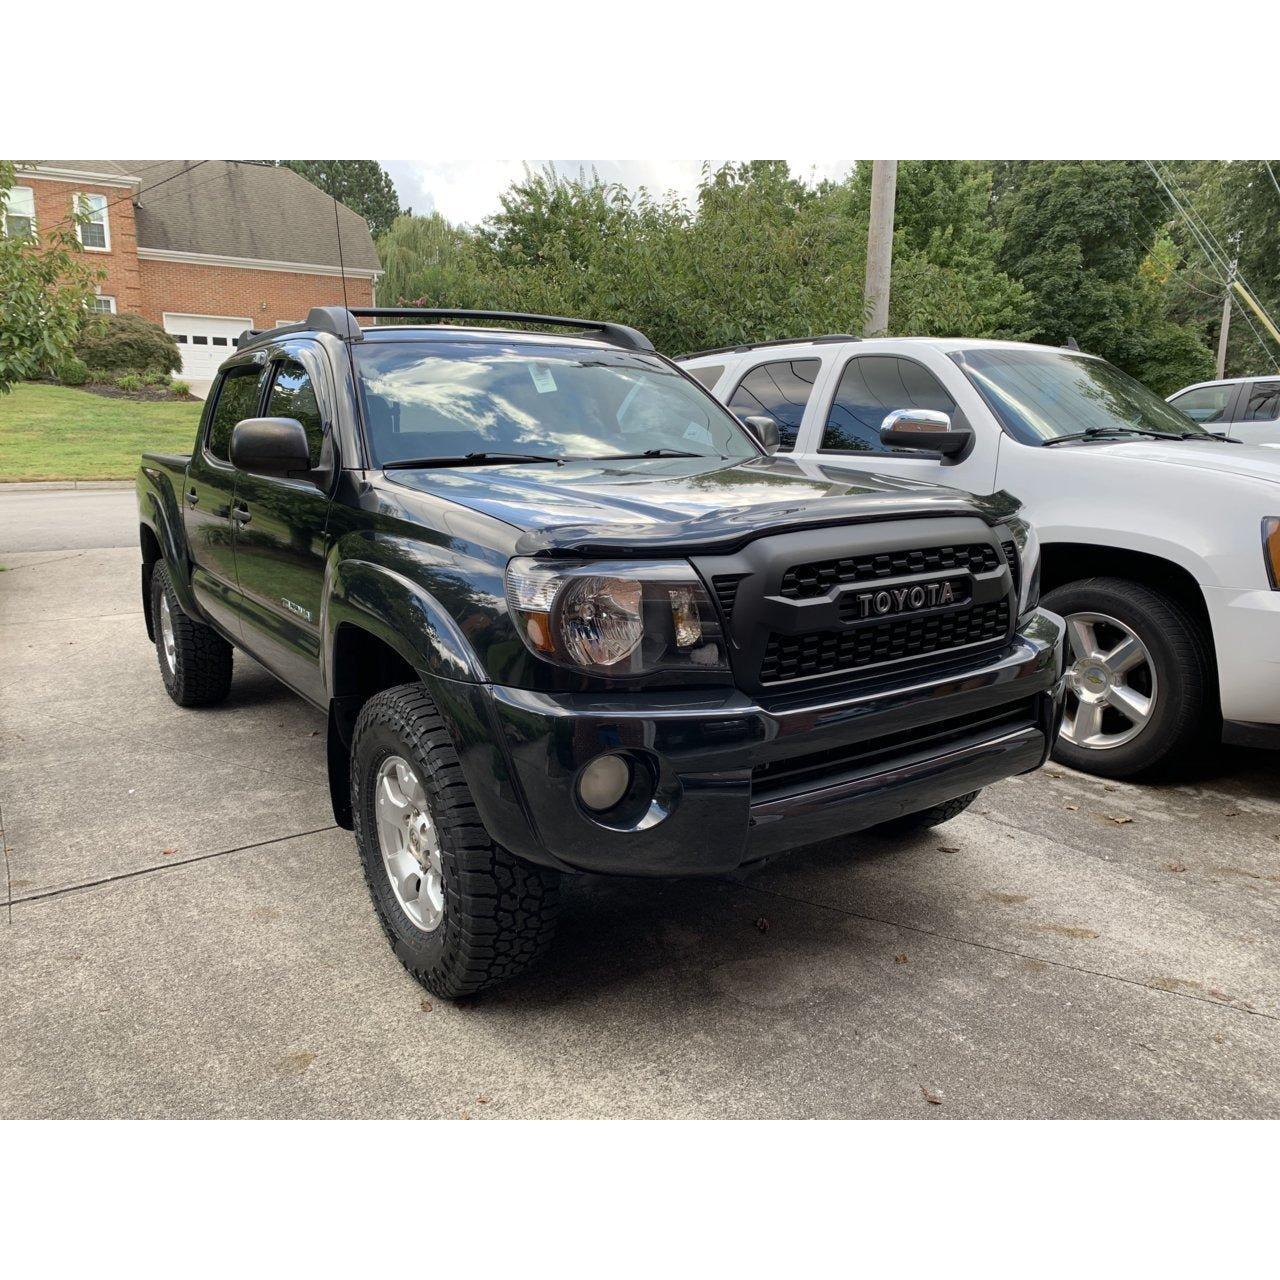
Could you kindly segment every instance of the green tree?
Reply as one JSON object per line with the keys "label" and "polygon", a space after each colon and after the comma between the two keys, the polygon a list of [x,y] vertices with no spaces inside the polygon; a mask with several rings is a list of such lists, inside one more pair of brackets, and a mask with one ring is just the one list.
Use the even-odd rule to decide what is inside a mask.
{"label": "green tree", "polygon": [[1030,293],[1029,338],[1056,346],[1073,337],[1083,349],[1102,355],[1159,391],[1169,391],[1202,376],[1213,358],[1198,329],[1172,316],[1166,276],[1152,259],[1167,212],[1156,177],[1141,162],[1036,162],[999,165],[994,205],[996,227],[1003,234],[999,264]]}
{"label": "green tree", "polygon": [[[89,300],[102,273],[87,262],[75,231],[74,218],[63,223],[37,227],[37,238],[0,233],[0,388],[0,394],[8,391],[16,381],[33,378],[71,358],[77,335],[88,314]],[[11,161],[0,161],[0,231],[7,232],[6,213],[17,166]]]}
{"label": "green tree", "polygon": [[283,160],[276,163],[293,170],[321,189],[365,218],[372,234],[376,237],[385,232],[402,212],[393,181],[387,172],[374,160]]}

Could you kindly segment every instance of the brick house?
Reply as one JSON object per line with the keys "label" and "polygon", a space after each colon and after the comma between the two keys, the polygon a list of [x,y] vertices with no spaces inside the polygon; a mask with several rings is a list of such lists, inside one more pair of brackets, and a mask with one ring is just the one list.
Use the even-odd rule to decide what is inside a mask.
{"label": "brick house", "polygon": [[43,161],[19,170],[6,208],[6,233],[22,233],[69,221],[78,198],[90,217],[77,231],[87,254],[97,258],[105,273],[94,304],[96,310],[138,314],[163,325],[176,338],[183,356],[183,377],[209,379],[245,328],[263,328],[304,318],[310,306],[341,304],[371,306],[380,267],[366,221],[289,169],[242,161]]}

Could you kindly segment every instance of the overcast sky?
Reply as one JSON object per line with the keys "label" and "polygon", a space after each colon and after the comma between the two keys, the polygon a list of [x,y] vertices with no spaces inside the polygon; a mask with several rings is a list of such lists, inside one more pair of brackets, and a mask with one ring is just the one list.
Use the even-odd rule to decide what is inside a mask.
{"label": "overcast sky", "polygon": [[[434,161],[401,160],[381,162],[395,182],[401,205],[422,214],[436,210],[452,222],[476,224],[499,210],[498,195],[513,181],[521,177],[526,163],[536,168],[549,162],[540,160],[490,160]],[[621,183],[633,190],[642,186],[657,194],[674,191],[691,204],[695,201],[702,161],[551,160],[558,172],[571,177],[594,168],[604,182]],[[854,161],[790,161],[792,172],[809,181],[843,177]]]}

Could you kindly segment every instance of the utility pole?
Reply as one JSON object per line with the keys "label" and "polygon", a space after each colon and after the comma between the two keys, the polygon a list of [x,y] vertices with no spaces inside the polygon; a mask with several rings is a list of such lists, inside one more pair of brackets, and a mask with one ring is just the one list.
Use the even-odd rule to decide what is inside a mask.
{"label": "utility pole", "polygon": [[884,336],[888,327],[897,166],[897,160],[874,160],[873,165],[864,298],[864,337]]}
{"label": "utility pole", "polygon": [[1232,287],[1237,263],[1233,260],[1230,271],[1224,298],[1216,365],[1216,379],[1225,379],[1225,367],[1231,314],[1232,298]]}

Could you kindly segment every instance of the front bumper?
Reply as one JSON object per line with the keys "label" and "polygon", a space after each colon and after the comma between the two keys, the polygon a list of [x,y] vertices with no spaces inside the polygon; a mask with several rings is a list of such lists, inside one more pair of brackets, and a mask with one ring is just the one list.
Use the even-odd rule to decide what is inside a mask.
{"label": "front bumper", "polygon": [[[497,686],[434,680],[432,690],[453,734],[471,791],[491,836],[523,858],[558,869],[633,875],[702,875],[723,873],[787,849],[852,832],[932,806],[1044,763],[1060,719],[1063,625],[1058,616],[1039,610],[1002,653],[898,687],[759,703],[737,691],[682,690],[621,695],[545,694]],[[596,754],[619,749],[651,763],[658,785],[654,803],[642,818],[622,825],[594,818],[574,800],[576,775]]]}
{"label": "front bumper", "polygon": [[[1253,726],[1280,725],[1280,592],[1212,587],[1203,589],[1210,616],[1219,678],[1221,709],[1224,720]],[[1229,731],[1224,735],[1228,741],[1240,741]]]}

